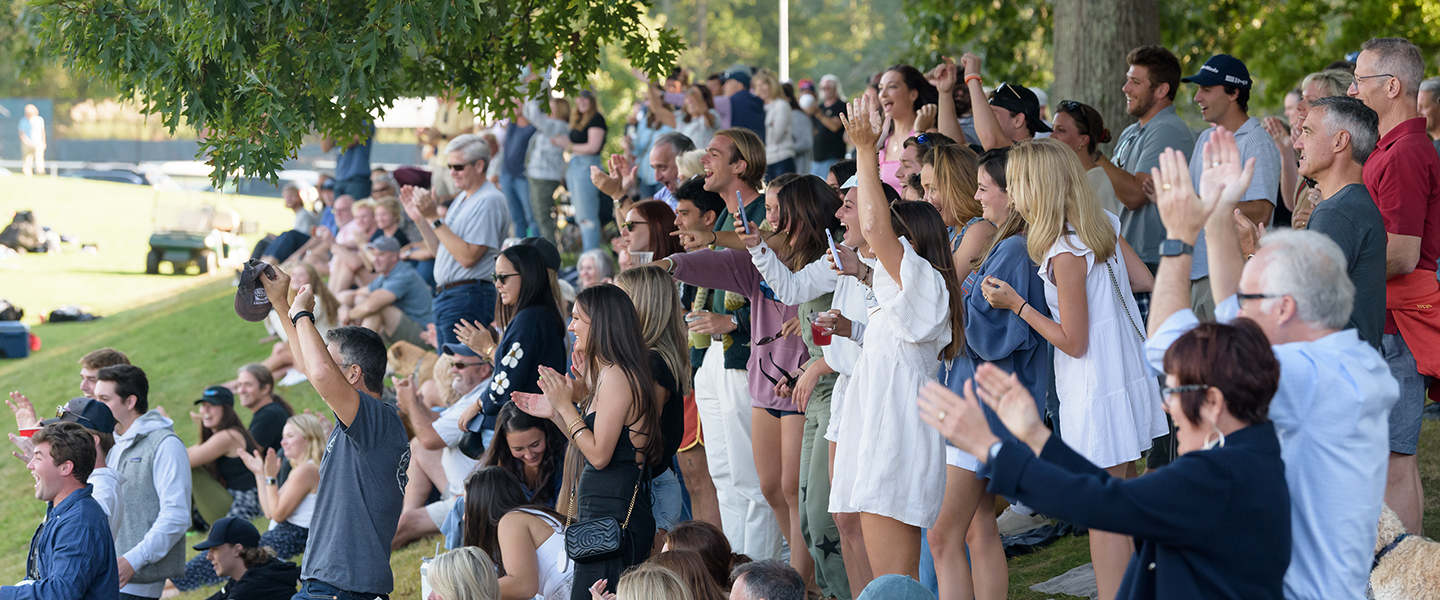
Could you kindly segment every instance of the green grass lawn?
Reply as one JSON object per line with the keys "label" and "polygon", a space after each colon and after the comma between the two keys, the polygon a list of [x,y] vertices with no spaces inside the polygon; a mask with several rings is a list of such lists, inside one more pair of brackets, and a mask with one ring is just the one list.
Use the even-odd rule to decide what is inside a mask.
{"label": "green grass lawn", "polygon": [[[237,366],[265,358],[270,346],[256,341],[265,335],[262,325],[242,321],[233,312],[233,291],[227,276],[195,277],[142,275],[152,194],[137,186],[61,180],[9,178],[0,182],[0,211],[35,208],[42,221],[83,241],[102,245],[97,255],[27,256],[0,262],[0,293],[35,314],[63,304],[82,303],[108,317],[96,322],[36,325],[33,331],[44,340],[44,348],[27,359],[0,361],[0,391],[18,390],[28,395],[43,415],[78,394],[78,358],[90,350],[110,345],[126,352],[151,378],[151,406],[161,406],[178,419],[177,433],[188,444],[197,441],[198,428],[185,417],[203,387],[234,378]],[[19,460],[3,459],[0,464],[0,542],[0,583],[22,578],[29,539],[44,512],[44,505],[33,498],[33,480]],[[1029,587],[1089,561],[1087,538],[1070,536],[1045,549],[1010,561],[1010,597],[1024,600],[1054,597],[1030,591]],[[1420,447],[1422,477],[1426,491],[1426,531],[1440,530],[1440,423],[1425,422]],[[418,598],[420,557],[434,554],[435,540],[421,541],[391,556],[396,581],[395,598]],[[226,196],[235,201],[244,218],[262,221],[262,231],[278,231],[289,226],[290,217],[277,200]],[[278,390],[297,409],[324,410],[323,403],[308,384]],[[180,596],[188,600],[204,598],[214,590],[199,590]],[[13,430],[13,419],[3,413],[0,429]],[[237,408],[247,422],[248,410]],[[189,545],[201,540],[192,534]]]}
{"label": "green grass lawn", "polygon": [[[156,221],[169,224],[184,207],[205,203],[237,211],[243,220],[258,222],[260,232],[278,232],[290,229],[294,216],[278,199],[208,193],[156,192],[145,186],[62,178],[13,176],[0,178],[0,229],[9,223],[12,211],[34,210],[37,222],[76,239],[76,244],[66,244],[63,254],[24,255],[0,262],[0,297],[26,310],[26,323],[39,324],[39,316],[61,306],[78,304],[99,315],[107,315],[155,301],[226,275],[224,267],[206,276],[144,275],[148,239]],[[95,244],[99,250],[93,254],[79,251],[81,244]],[[253,234],[245,237],[245,253],[259,237]]]}

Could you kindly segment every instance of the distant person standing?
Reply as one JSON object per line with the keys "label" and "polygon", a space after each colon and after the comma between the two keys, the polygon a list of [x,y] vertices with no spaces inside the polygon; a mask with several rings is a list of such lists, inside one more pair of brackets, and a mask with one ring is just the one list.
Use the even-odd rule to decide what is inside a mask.
{"label": "distant person standing", "polygon": [[828,74],[821,78],[819,86],[819,101],[815,102],[808,111],[814,126],[811,173],[822,178],[828,174],[831,167],[844,158],[847,148],[839,115],[845,112],[845,97],[838,77]]}
{"label": "distant person standing", "polygon": [[[363,134],[352,139],[350,143],[344,146],[336,158],[335,175],[335,196],[348,195],[356,199],[364,199],[371,196],[370,161],[370,153],[376,129],[373,123],[367,123]],[[335,140],[324,136],[321,140],[321,151],[328,153],[337,145]]]}
{"label": "distant person standing", "polygon": [[22,172],[27,176],[31,176],[33,169],[37,166],[41,174],[45,174],[44,153],[47,143],[47,139],[44,119],[39,116],[39,112],[36,106],[32,104],[27,104],[24,109],[24,117],[18,122],[18,130],[23,150]]}

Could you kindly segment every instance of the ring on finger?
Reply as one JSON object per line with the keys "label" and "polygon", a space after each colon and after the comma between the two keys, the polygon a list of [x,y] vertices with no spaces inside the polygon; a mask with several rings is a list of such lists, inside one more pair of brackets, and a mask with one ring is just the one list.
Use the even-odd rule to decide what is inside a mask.
{"label": "ring on finger", "polygon": [[1171,189],[1172,189],[1172,185],[1167,183],[1162,185],[1162,190],[1166,190],[1167,191]]}

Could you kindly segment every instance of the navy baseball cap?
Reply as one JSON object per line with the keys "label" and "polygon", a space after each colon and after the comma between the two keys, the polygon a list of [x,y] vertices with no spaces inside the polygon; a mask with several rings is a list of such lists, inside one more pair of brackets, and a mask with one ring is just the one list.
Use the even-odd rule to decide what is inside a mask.
{"label": "navy baseball cap", "polygon": [[234,397],[232,392],[228,389],[222,386],[211,386],[206,388],[200,399],[194,401],[194,404],[205,403],[220,406],[234,406]]}
{"label": "navy baseball cap", "polygon": [[467,346],[459,343],[448,343],[443,345],[442,354],[465,356],[470,357],[478,357],[480,356]]}
{"label": "navy baseball cap", "polygon": [[736,65],[724,73],[723,77],[727,80],[734,80],[749,88],[751,81],[751,73],[748,67],[741,65]]}
{"label": "navy baseball cap", "polygon": [[60,411],[59,416],[41,422],[41,426],[59,422],[73,422],[93,431],[113,434],[116,422],[111,411],[104,403],[88,398],[80,397],[70,400]]}
{"label": "navy baseball cap", "polygon": [[1198,74],[1181,79],[1183,82],[1192,83],[1203,86],[1228,85],[1247,90],[1251,89],[1252,81],[1244,63],[1235,57],[1225,54],[1217,54],[1208,59],[1201,68]]}
{"label": "navy baseball cap", "polygon": [[262,538],[256,527],[247,520],[234,517],[225,517],[215,522],[210,529],[208,539],[192,547],[198,551],[204,551],[217,546],[233,544],[239,544],[248,548],[259,547]]}

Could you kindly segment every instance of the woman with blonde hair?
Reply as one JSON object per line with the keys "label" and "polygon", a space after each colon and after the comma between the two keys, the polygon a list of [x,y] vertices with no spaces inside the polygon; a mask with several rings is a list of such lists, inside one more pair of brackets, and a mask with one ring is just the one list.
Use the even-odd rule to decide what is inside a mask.
{"label": "woman with blonde hair", "polygon": [[682,154],[676,158],[677,166],[680,176],[681,181],[687,181],[703,172],[703,166],[700,160],[704,155],[706,151],[704,146],[697,146],[696,149]]}
{"label": "woman with blonde hair", "polygon": [[935,145],[922,153],[920,175],[925,199],[939,211],[950,234],[951,249],[956,266],[966,270],[981,253],[996,232],[996,226],[983,219],[981,203],[975,198],[978,185],[978,156],[970,148],[960,145]]}
{"label": "woman with blonde hair", "polygon": [[427,572],[427,577],[432,591],[425,600],[501,600],[500,591],[495,566],[482,549],[472,546],[464,546],[441,554],[430,562]]}
{"label": "woman with blonde hair", "polygon": [[651,502],[656,522],[656,539],[653,548],[659,549],[667,532],[681,520],[683,501],[680,481],[671,468],[671,460],[681,447],[685,431],[686,397],[693,403],[691,369],[687,344],[688,332],[683,320],[683,312],[675,282],[662,267],[647,265],[626,270],[617,276],[615,284],[630,296],[640,320],[644,344],[649,353],[656,394],[662,405],[660,424],[664,443],[659,472],[652,472]]}
{"label": "woman with blonde hair", "polygon": [[[1117,478],[1135,477],[1134,461],[1168,430],[1155,377],[1149,373],[1144,360],[1144,326],[1132,293],[1151,290],[1154,278],[1120,234],[1118,217],[1102,209],[1073,150],[1053,138],[1021,141],[1010,150],[1006,172],[1009,195],[1015,209],[1027,224],[1027,252],[1039,267],[1051,318],[1029,304],[1009,283],[989,276],[979,286],[991,306],[1012,311],[1055,346],[1054,365],[1063,440],[1079,453]],[[1129,537],[1092,529],[1089,542],[1101,597],[1114,597],[1133,548]]]}
{"label": "woman with blonde hair", "polygon": [[[240,459],[257,480],[264,481],[259,487],[259,503],[265,516],[271,520],[269,529],[261,535],[259,547],[272,549],[278,558],[285,559],[298,555],[304,551],[318,491],[319,469],[326,447],[325,429],[320,417],[313,414],[300,414],[289,418],[283,430],[281,442],[290,469],[282,474],[280,458],[273,449],[267,451],[241,452]],[[222,582],[205,555],[201,553],[187,562],[184,576],[171,582],[180,590],[185,591]]]}
{"label": "woman with blonde hair", "polygon": [[695,600],[695,596],[679,575],[667,568],[651,563],[644,563],[626,572],[619,580],[616,594],[605,594],[596,590],[605,580],[598,582],[591,590],[592,600]]}

